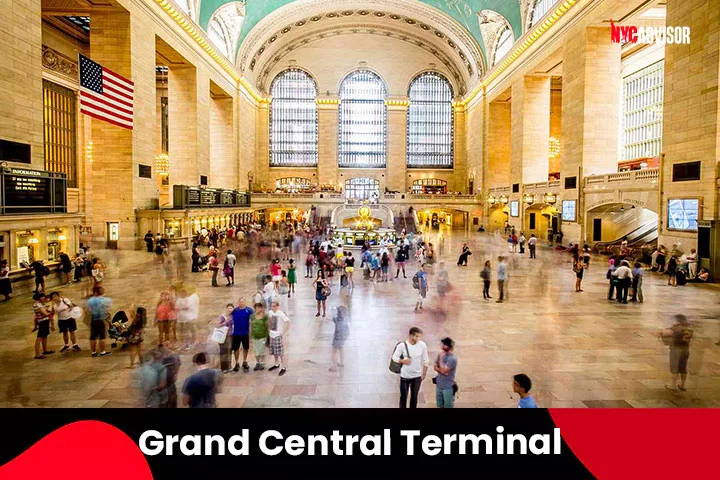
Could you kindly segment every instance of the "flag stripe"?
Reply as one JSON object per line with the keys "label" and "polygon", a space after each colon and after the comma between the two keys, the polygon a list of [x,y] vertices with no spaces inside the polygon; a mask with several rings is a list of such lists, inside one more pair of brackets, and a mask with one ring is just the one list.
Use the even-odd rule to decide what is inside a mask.
{"label": "flag stripe", "polygon": [[132,90],[134,87],[134,82],[128,79],[105,67],[102,67],[104,73],[106,73],[112,76],[116,81],[123,82],[127,85],[128,88]]}
{"label": "flag stripe", "polygon": [[104,94],[108,95],[112,94],[115,98],[123,99],[127,101],[132,102],[133,98],[133,95],[129,95],[119,90],[113,85],[108,83],[106,79],[103,82],[103,90],[108,93]]}
{"label": "flag stripe", "polygon": [[121,82],[120,82],[115,79],[104,73],[103,74],[103,80],[104,84],[111,84],[115,90],[129,96],[133,96],[133,89],[128,87]]}
{"label": "flag stripe", "polygon": [[118,126],[128,129],[133,130],[132,124],[127,124],[113,120],[103,115],[96,114],[89,110],[85,109],[81,109],[81,113],[92,117],[112,124]]}
{"label": "flag stripe", "polygon": [[101,103],[91,100],[87,98],[83,98],[81,101],[81,107],[85,107],[93,109],[104,113],[110,117],[129,122],[132,122],[132,117],[125,114],[117,111]]}
{"label": "flag stripe", "polygon": [[90,91],[87,91],[83,89],[81,93],[81,102],[83,98],[87,98],[107,105],[118,110],[127,115],[132,116],[133,112],[132,109],[132,105],[129,105],[125,102],[119,101],[112,97],[106,96],[102,97]]}

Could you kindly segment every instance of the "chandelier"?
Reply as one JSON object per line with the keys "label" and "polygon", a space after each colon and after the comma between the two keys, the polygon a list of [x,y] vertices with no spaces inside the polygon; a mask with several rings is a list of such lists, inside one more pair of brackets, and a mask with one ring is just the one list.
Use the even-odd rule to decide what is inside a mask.
{"label": "chandelier", "polygon": [[169,158],[166,153],[162,153],[157,156],[155,160],[155,165],[156,173],[160,175],[169,175]]}
{"label": "chandelier", "polygon": [[549,157],[552,158],[556,158],[560,153],[560,142],[557,138],[553,137],[550,137],[548,141],[549,143]]}

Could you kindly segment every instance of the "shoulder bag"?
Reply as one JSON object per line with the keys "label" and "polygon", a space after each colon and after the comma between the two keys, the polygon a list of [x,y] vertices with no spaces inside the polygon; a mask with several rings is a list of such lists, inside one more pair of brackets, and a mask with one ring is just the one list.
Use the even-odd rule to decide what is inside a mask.
{"label": "shoulder bag", "polygon": [[[402,365],[401,363],[394,361],[392,354],[391,356],[389,369],[392,373],[399,374],[401,373]],[[405,351],[409,360],[410,358],[409,350],[406,342],[398,342],[393,350],[393,354],[397,349],[397,348],[401,343],[405,344]],[[401,353],[400,357],[401,361],[405,356]]]}

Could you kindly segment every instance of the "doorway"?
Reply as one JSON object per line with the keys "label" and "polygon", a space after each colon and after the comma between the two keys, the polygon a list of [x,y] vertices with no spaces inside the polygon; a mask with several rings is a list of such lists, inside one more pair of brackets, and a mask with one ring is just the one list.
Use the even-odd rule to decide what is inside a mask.
{"label": "doorway", "polygon": [[598,242],[602,240],[602,219],[600,218],[594,218],[593,221],[593,242]]}

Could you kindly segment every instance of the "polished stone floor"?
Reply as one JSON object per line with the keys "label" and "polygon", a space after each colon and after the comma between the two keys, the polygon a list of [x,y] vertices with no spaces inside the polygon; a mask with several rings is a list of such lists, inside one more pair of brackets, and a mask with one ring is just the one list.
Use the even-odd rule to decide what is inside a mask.
{"label": "polished stone floor", "polygon": [[[223,407],[396,407],[398,378],[387,370],[391,350],[413,324],[422,328],[433,360],[439,349],[439,339],[449,335],[457,342],[459,396],[456,407],[513,407],[517,399],[512,398],[511,376],[522,371],[531,376],[538,405],[546,407],[720,407],[720,328],[720,290],[711,285],[667,286],[665,278],[648,272],[644,285],[645,303],[622,305],[606,300],[605,257],[594,258],[584,280],[584,293],[574,293],[574,276],[567,255],[539,247],[537,260],[514,254],[510,262],[509,301],[502,304],[482,300],[479,270],[485,259],[492,259],[494,270],[497,255],[505,251],[503,239],[483,233],[452,232],[430,236],[447,262],[453,288],[443,307],[433,287],[433,276],[424,314],[412,314],[416,296],[409,277],[386,283],[374,284],[358,279],[353,293],[339,291],[337,280],[327,306],[347,305],[352,316],[344,370],[329,372],[333,323],[315,317],[314,289],[300,271],[297,295],[287,302],[293,324],[285,346],[290,366],[282,378],[268,371],[227,374],[218,403]],[[33,359],[31,296],[23,295],[0,305],[0,370],[1,374],[0,407],[127,407],[139,405],[139,395],[133,388],[128,353],[117,350],[110,357],[90,358],[85,325],[79,325],[82,353],[57,353],[42,361]],[[97,252],[110,266],[104,283],[108,294],[121,309],[144,304],[153,315],[159,292],[167,287],[166,271],[144,252]],[[211,288],[209,273],[186,274],[201,296],[201,330],[206,334],[226,303],[254,293],[259,260],[240,260],[235,288]],[[686,313],[696,327],[689,365],[688,392],[677,394],[664,389],[669,380],[668,349],[655,336],[659,328],[670,324],[675,313]],[[454,265],[462,241],[468,241],[474,253],[467,268]],[[434,388],[428,376],[421,390],[420,406],[434,407]],[[60,288],[68,298],[80,303],[85,284]],[[192,371],[191,353],[183,353],[179,383]],[[56,351],[63,345],[59,333],[52,333],[48,342]],[[156,339],[155,328],[147,328],[147,346]]]}

